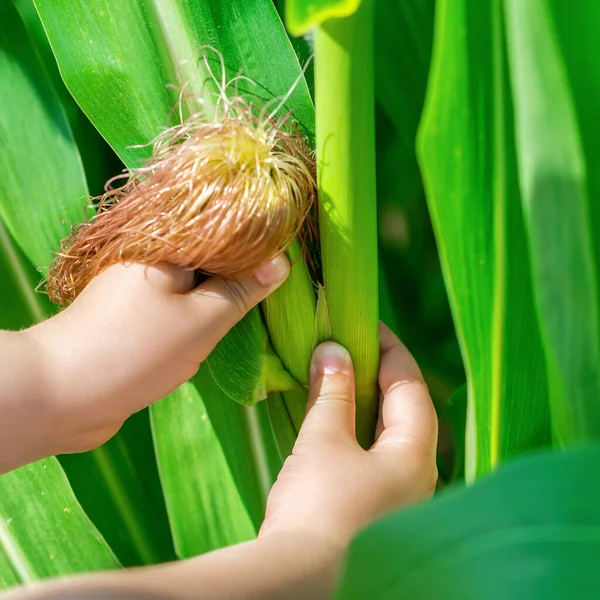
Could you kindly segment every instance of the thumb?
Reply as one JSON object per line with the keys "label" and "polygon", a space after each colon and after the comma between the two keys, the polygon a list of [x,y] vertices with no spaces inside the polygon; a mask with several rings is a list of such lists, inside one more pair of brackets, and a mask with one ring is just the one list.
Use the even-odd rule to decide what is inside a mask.
{"label": "thumb", "polygon": [[355,431],[355,418],[356,410],[353,365],[348,351],[342,346],[333,342],[325,342],[315,349],[311,362],[310,376],[309,399],[305,420],[299,433],[299,441],[313,440],[316,438],[320,440],[325,438],[331,441],[343,440],[356,442]]}
{"label": "thumb", "polygon": [[288,260],[284,255],[280,255],[262,266],[251,276],[235,280],[227,280],[220,277],[212,277],[187,294],[186,304],[190,311],[196,315],[195,322],[201,327],[205,342],[212,349],[224,335],[254,307],[280,286],[286,279],[290,271],[290,265]]}
{"label": "thumb", "polygon": [[[51,362],[48,372],[53,372],[57,398],[73,397],[72,407],[79,406],[79,410],[92,420],[95,412],[97,422],[108,415],[122,418],[165,396],[192,376],[215,345],[244,314],[280,285],[288,275],[290,267],[286,257],[280,256],[263,266],[252,276],[233,282],[214,277],[190,292],[193,274],[165,264],[152,267],[136,264],[114,265],[95,278],[69,307],[54,317],[29,330],[29,335],[35,337]],[[78,386],[73,386],[72,373],[78,373]],[[101,360],[102,369],[89,368]]]}

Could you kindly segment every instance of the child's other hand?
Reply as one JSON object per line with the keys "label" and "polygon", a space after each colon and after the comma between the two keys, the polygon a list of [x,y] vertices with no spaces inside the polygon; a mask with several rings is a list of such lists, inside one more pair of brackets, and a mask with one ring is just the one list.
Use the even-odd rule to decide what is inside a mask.
{"label": "child's other hand", "polygon": [[377,517],[396,508],[432,496],[437,480],[436,458],[437,418],[428,391],[416,362],[404,346],[388,328],[382,325],[380,329],[381,357],[379,380],[381,395],[381,410],[374,444],[368,452],[361,448],[355,438],[355,406],[353,368],[348,354],[343,347],[330,342],[320,345],[314,353],[311,368],[310,398],[306,417],[292,454],[287,460],[268,499],[266,518],[258,540],[273,534],[296,533],[314,534],[318,540],[342,549],[360,528]]}
{"label": "child's other hand", "polygon": [[96,447],[114,435],[129,416],[167,395],[192,376],[220,339],[247,313],[285,280],[289,272],[289,262],[283,255],[257,270],[254,276],[235,282],[214,277],[192,290],[194,274],[166,264],[154,267],[136,264],[111,266],[91,282],[72,305],[56,316],[24,332],[43,369],[43,392],[52,408],[46,412],[53,416],[53,437],[56,444],[51,453],[78,452]]}
{"label": "child's other hand", "polygon": [[[347,544],[360,528],[384,513],[431,496],[436,482],[435,452],[437,433],[437,419],[426,387],[414,359],[390,331],[381,327],[381,363],[379,379],[382,399],[376,442],[368,452],[359,447],[354,434],[355,401],[352,365],[344,349],[332,343],[322,344],[314,354],[309,408],[292,455],[286,462],[269,496],[265,521],[257,539],[190,559],[163,565],[82,576],[15,592],[15,600],[69,597],[84,597],[84,592],[99,598],[110,598],[110,590],[122,598],[128,592],[134,597],[163,593],[164,597],[184,599],[322,599],[331,598]],[[161,336],[155,329],[165,325],[165,315],[161,311],[172,314],[171,296],[173,289],[156,291],[157,298],[145,298],[156,312],[157,323],[151,331],[152,336]],[[136,293],[123,291],[118,300],[132,302],[125,313],[130,316],[139,307]],[[119,313],[106,296],[97,291],[98,299],[87,298],[91,305],[103,298],[115,318]],[[191,368],[209,348],[203,346],[190,356]],[[155,377],[145,366],[135,366],[140,376]],[[178,370],[174,380],[157,373],[158,380],[176,382],[183,374]],[[227,330],[224,324],[211,338],[213,343]],[[181,310],[188,320],[195,310],[193,305]],[[94,327],[94,335],[105,336],[108,344],[115,340]],[[107,294],[119,287],[105,282]],[[75,312],[69,309],[63,313],[77,319]],[[172,348],[181,348],[168,336]],[[137,282],[147,292],[143,279]],[[236,318],[229,316],[229,327]],[[206,324],[198,328],[204,334]],[[191,346],[183,344],[186,353]],[[120,353],[116,358],[126,360]]]}

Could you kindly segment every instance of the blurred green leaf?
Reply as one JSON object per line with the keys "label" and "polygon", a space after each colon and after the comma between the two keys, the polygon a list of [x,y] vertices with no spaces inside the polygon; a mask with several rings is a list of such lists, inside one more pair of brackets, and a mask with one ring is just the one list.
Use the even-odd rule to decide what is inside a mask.
{"label": "blurred green leaf", "polygon": [[592,241],[594,248],[595,264],[596,272],[600,267],[600,203],[592,200],[600,196],[600,169],[596,168],[600,150],[600,114],[597,100],[600,96],[600,63],[594,58],[597,47],[597,32],[600,21],[600,4],[591,0],[577,3],[577,11],[562,0],[552,0],[547,3],[548,16],[551,20],[555,35],[554,42],[558,45],[564,64],[564,74],[571,88],[572,99],[575,109],[579,135],[585,156],[586,167],[585,180],[588,190],[589,225],[592,229]]}
{"label": "blurred green leaf", "polygon": [[390,121],[394,124],[395,130],[401,141],[401,148],[404,152],[401,160],[396,161],[396,169],[403,169],[399,176],[405,176],[404,171],[419,171],[416,163],[414,143],[425,97],[432,45],[435,0],[375,0],[374,24],[375,30],[375,90],[377,99]]}
{"label": "blurred green leaf", "polygon": [[28,583],[42,578],[65,574],[115,568],[120,565],[108,545],[86,516],[71,490],[65,476],[56,459],[48,458],[0,476],[0,588],[18,583]]}
{"label": "blurred green leaf", "polygon": [[[515,109],[519,173],[526,226],[529,234],[535,293],[548,365],[553,429],[562,443],[583,441],[600,437],[600,363],[598,273],[592,237],[599,229],[591,220],[590,204],[597,204],[597,200],[590,201],[587,172],[597,169],[597,155],[591,155],[587,166],[579,133],[575,106],[564,62],[551,19],[548,2],[541,0],[526,2],[508,0],[506,4],[507,34]],[[571,44],[581,44],[580,35],[569,40]],[[595,23],[600,26],[600,16],[596,9]],[[597,106],[598,94],[589,98]]]}
{"label": "blurred green leaf", "polygon": [[377,101],[376,133],[378,229],[380,248],[380,295],[387,291],[389,301],[380,300],[381,319],[388,324],[396,322],[396,329],[417,360],[426,378],[432,397],[437,405],[441,405],[464,379],[464,375],[443,283],[415,149],[415,140],[424,102],[432,48],[435,0],[375,0],[375,89]]}
{"label": "blurred green leaf", "polygon": [[548,600],[569,598],[596,599],[600,583],[597,560],[600,550],[600,482],[593,476],[600,461],[600,447],[590,446],[563,453],[542,452],[500,468],[497,472],[468,488],[455,488],[442,493],[431,502],[384,519],[360,533],[351,546],[340,590],[337,595],[338,600],[390,600],[400,598],[443,598],[449,600],[497,600],[509,598],[543,598]]}
{"label": "blurred green leaf", "polygon": [[435,48],[424,115],[418,142],[419,157],[445,279],[467,373],[468,410],[467,415],[466,480],[487,473],[508,457],[550,443],[548,392],[546,368],[533,300],[527,245],[519,199],[510,94],[504,48],[502,19],[498,4],[438,0],[436,5]]}
{"label": "blurred green leaf", "polygon": [[31,262],[37,267],[47,266],[52,258],[51,251],[58,251],[59,241],[70,232],[68,224],[60,224],[65,220],[78,221],[82,219],[84,203],[87,197],[87,189],[82,166],[65,113],[43,65],[32,45],[28,34],[12,3],[3,3],[0,7],[0,75],[3,87],[0,115],[0,169],[3,175],[0,179],[0,211],[6,226]]}

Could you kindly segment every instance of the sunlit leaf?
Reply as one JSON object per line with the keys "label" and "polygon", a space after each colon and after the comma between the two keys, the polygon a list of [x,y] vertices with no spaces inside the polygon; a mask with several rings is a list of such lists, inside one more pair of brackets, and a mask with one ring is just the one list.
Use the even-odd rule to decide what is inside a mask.
{"label": "sunlit leaf", "polygon": [[491,470],[500,462],[518,453],[550,443],[547,374],[534,305],[526,237],[519,198],[513,130],[512,108],[504,48],[502,18],[497,4],[470,2],[466,0],[439,0],[436,5],[435,48],[419,141],[419,156],[441,261],[467,375],[468,408],[467,412],[466,475],[468,481]]}
{"label": "sunlit leaf", "polygon": [[[0,168],[3,174],[0,180],[0,211],[6,226],[31,262],[37,267],[47,267],[53,256],[51,252],[58,250],[59,241],[69,233],[69,225],[63,221],[77,221],[82,219],[87,190],[83,169],[63,108],[41,61],[33,48],[23,24],[11,3],[3,3],[0,9],[0,49],[0,77],[2,81],[2,95],[0,99]],[[49,151],[53,160],[47,160]],[[28,199],[20,203],[19,198]]]}
{"label": "sunlit leaf", "polygon": [[6,586],[18,583],[27,583],[42,578],[70,573],[93,571],[118,567],[119,563],[105,541],[86,516],[71,490],[65,476],[56,459],[49,458],[0,476],[0,570],[0,583]]}
{"label": "sunlit leaf", "polygon": [[[177,552],[180,557],[188,557],[228,545],[251,539],[256,535],[256,530],[242,499],[215,431],[211,424],[200,392],[188,382],[167,398],[154,405],[151,410],[154,436],[159,463],[159,469],[166,496],[168,511]],[[203,390],[216,393],[214,383],[212,387],[202,386]]]}
{"label": "sunlit leaf", "polygon": [[[294,85],[298,72],[298,63],[271,2],[256,0],[234,3],[215,0],[193,0],[184,4],[173,0],[142,5],[136,0],[100,0],[91,5],[84,0],[58,4],[52,0],[36,0],[36,5],[68,88],[91,120],[129,167],[138,166],[139,159],[148,156],[149,148],[130,148],[151,141],[165,125],[178,97],[177,91],[166,87],[189,84],[200,90],[207,74],[197,69],[200,47],[211,45],[223,53],[229,79],[241,72],[258,83],[254,93],[263,98],[283,98]],[[308,132],[313,129],[313,113],[305,83],[300,81],[286,103]],[[214,65],[219,78],[220,66],[215,56]],[[267,30],[276,31],[277,35],[264,35]]]}
{"label": "sunlit leaf", "polygon": [[[560,47],[557,43],[546,0],[535,0],[525,3],[510,0],[506,2],[507,33],[511,78],[515,108],[519,173],[526,227],[529,235],[534,286],[547,361],[553,422],[553,429],[562,443],[585,441],[600,437],[600,365],[598,272],[592,235],[598,231],[598,226],[591,221],[592,208],[598,201],[589,197],[587,171],[597,169],[598,155],[589,155],[587,166],[574,103]],[[593,8],[596,25],[600,24],[598,10]],[[570,39],[570,44],[580,44],[580,36]]]}

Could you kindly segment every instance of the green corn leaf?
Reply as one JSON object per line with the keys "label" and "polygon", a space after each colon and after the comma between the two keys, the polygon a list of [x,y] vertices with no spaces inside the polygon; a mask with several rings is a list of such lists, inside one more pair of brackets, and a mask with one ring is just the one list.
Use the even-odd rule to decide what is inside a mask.
{"label": "green corn leaf", "polygon": [[298,433],[298,429],[293,422],[282,393],[274,393],[267,398],[266,403],[268,411],[268,415],[276,441],[279,457],[282,463],[291,454]]}
{"label": "green corn leaf", "polygon": [[308,389],[298,389],[296,390],[290,390],[282,392],[282,395],[286,409],[291,421],[293,428],[297,435],[304,420],[308,398]]}
{"label": "green corn leaf", "polygon": [[31,323],[42,320],[52,309],[47,297],[35,293],[39,278],[31,264],[21,250],[16,244],[0,219],[0,283],[0,328],[12,330],[18,330]]}
{"label": "green corn leaf", "polygon": [[144,410],[128,419],[117,435],[102,446],[88,453],[64,455],[58,458],[68,476],[75,494],[124,566],[156,564],[174,559],[175,555],[165,504],[155,459],[148,410]]}
{"label": "green corn leaf", "polygon": [[268,335],[264,326],[258,310],[253,310],[248,313],[228,335],[219,342],[206,361],[213,376],[222,390],[232,400],[236,401],[245,406],[251,406],[264,399],[267,395],[266,383],[263,369],[265,360],[263,355],[268,343]]}
{"label": "green corn leaf", "polygon": [[198,390],[202,390],[202,398],[210,422],[215,432],[234,478],[238,489],[256,530],[260,527],[264,518],[264,513],[267,495],[281,467],[281,462],[269,418],[266,401],[250,408],[229,402],[204,365],[193,380]]}
{"label": "green corn leaf", "polygon": [[[221,389],[232,399],[246,406],[251,406],[266,398],[268,391],[282,391],[296,388],[299,384],[287,373],[279,357],[270,350],[268,335],[258,310],[249,312],[229,334],[219,342],[206,361]],[[257,349],[259,354],[253,354]]]}
{"label": "green corn leaf", "polygon": [[175,392],[151,408],[153,429],[161,478],[167,501],[167,506],[177,553],[180,558],[192,556],[228,545],[252,539],[256,534],[256,530],[240,494],[219,440],[211,423],[201,394],[206,390],[214,396],[218,391],[215,385],[207,386],[205,382],[200,391],[190,383],[186,383]]}
{"label": "green corn leaf", "polygon": [[[50,458],[0,476],[0,589],[54,575],[117,567],[119,563],[108,546],[79,505],[56,459]],[[36,272],[0,222],[0,328],[18,329],[43,317],[48,307],[34,291],[37,281]]]}
{"label": "green corn leaf", "polygon": [[[153,456],[146,451],[152,448],[151,440],[144,440],[144,433],[149,430],[148,424],[135,426],[141,415],[136,415],[124,427],[122,431],[103,447],[89,453],[63,456],[60,459],[80,502],[103,533],[124,564],[131,565],[164,561],[172,557],[171,543],[166,523],[166,513],[161,507],[162,497],[160,489],[152,489],[153,474],[152,470]],[[45,315],[47,301],[41,302],[45,297],[35,293],[35,271],[1,227],[0,222],[0,328],[19,329]],[[20,493],[21,500],[34,506],[38,504],[37,498],[29,496],[25,486]],[[9,491],[3,486],[9,481],[0,475],[0,506],[2,506],[2,496]],[[59,494],[72,494],[70,488],[60,491],[63,479],[57,479],[55,488]],[[51,529],[41,526],[42,534],[52,538]],[[30,465],[30,475],[36,474],[42,466]],[[32,549],[24,544],[21,553],[28,556]],[[16,302],[20,294],[27,300],[22,303]],[[38,510],[41,516],[45,510],[42,505]],[[61,558],[57,564],[63,564],[65,559]]]}
{"label": "green corn leaf", "polygon": [[4,551],[0,555],[0,590],[4,590],[11,587],[16,586],[21,583],[17,569],[11,564],[11,560]]}
{"label": "green corn leaf", "polygon": [[467,374],[468,416],[466,439],[466,477],[469,481],[492,470],[500,461],[526,450],[550,443],[548,392],[546,368],[533,301],[527,242],[519,200],[509,84],[505,58],[501,12],[498,4],[440,0],[436,5],[435,47],[425,109],[418,142],[419,156],[443,270]]}
{"label": "green corn leaf", "polygon": [[[252,478],[253,484],[257,481],[264,495],[264,501],[260,506],[260,512],[256,513],[249,508],[257,529],[263,524],[267,497],[281,470],[283,462],[278,443],[278,439],[274,430],[269,413],[268,400],[251,409],[251,415],[244,418],[252,434],[253,454],[258,456],[256,462],[258,475],[257,479]],[[220,436],[219,424],[217,420],[213,418],[213,422]],[[238,462],[243,462],[244,457],[238,457]],[[210,413],[211,404],[209,401],[208,408]]]}
{"label": "green corn leaf", "polygon": [[12,0],[20,15],[30,36],[34,46],[42,61],[67,118],[79,152],[90,192],[94,196],[102,194],[107,175],[122,168],[117,158],[95,128],[83,113],[65,86],[33,0]]}
{"label": "green corn leaf", "polygon": [[354,362],[357,400],[357,438],[367,448],[372,442],[377,411],[378,333],[378,291],[377,221],[375,175],[372,3],[364,0],[357,13],[345,19],[330,21],[315,30],[315,47],[316,121],[319,197],[319,218],[324,284],[333,339],[347,348]]}
{"label": "green corn leaf", "polygon": [[83,2],[58,3],[41,0],[35,3],[59,66],[61,74],[67,86],[86,114],[126,164],[135,167],[149,154],[149,148],[131,148],[149,142],[166,123],[166,117],[174,103],[173,96],[165,86],[169,79],[160,60],[152,33],[145,25],[142,6],[138,1],[121,2],[118,15],[111,7],[109,2],[96,2],[87,8]]}
{"label": "green corn leaf", "polygon": [[555,42],[559,47],[569,85],[576,115],[579,135],[585,156],[586,168],[586,184],[588,188],[588,209],[590,213],[589,225],[592,229],[596,270],[600,262],[600,203],[590,200],[600,196],[600,170],[596,168],[597,157],[600,156],[600,138],[597,134],[600,124],[600,114],[597,108],[597,99],[600,95],[600,64],[594,58],[594,52],[597,45],[596,31],[600,20],[600,5],[592,0],[578,3],[577,10],[571,10],[567,3],[556,0],[547,3],[548,17],[551,19],[555,34]]}
{"label": "green corn leaf", "polygon": [[498,599],[532,597],[550,600],[568,598],[595,598],[600,585],[600,574],[596,566],[600,545],[600,518],[597,508],[600,501],[600,482],[589,474],[596,472],[600,457],[600,448],[596,445],[571,450],[567,453],[543,452],[500,468],[498,472],[468,488],[456,488],[442,493],[431,502],[384,519],[358,535],[351,546],[341,586],[336,598],[340,600],[394,600],[398,598],[442,598],[450,600]]}
{"label": "green corn leaf", "polygon": [[[167,119],[177,99],[177,91],[167,89],[167,85],[181,86],[189,82],[197,89],[202,88],[194,58],[201,46],[211,45],[223,51],[229,78],[240,72],[256,81],[263,97],[284,97],[293,86],[299,72],[297,60],[284,32],[272,3],[259,0],[240,2],[197,0],[181,3],[170,0],[163,2],[152,1],[142,4],[135,0],[101,0],[90,7],[84,0],[58,4],[50,0],[36,0],[36,4],[66,84],[86,114],[128,166],[135,167],[139,159],[148,156],[149,148],[127,148],[150,142],[167,123]],[[285,104],[294,110],[294,117],[310,132],[313,127],[312,105],[305,84],[301,81]]]}
{"label": "green corn leaf", "polygon": [[[599,229],[593,222],[591,205],[598,203],[595,199],[591,200],[587,172],[597,169],[597,155],[590,154],[587,165],[580,134],[577,116],[565,64],[551,19],[548,1],[506,2],[507,35],[516,118],[517,148],[524,215],[530,241],[535,293],[548,365],[553,428],[560,443],[579,442],[600,437],[600,365],[598,272],[592,235]],[[582,38],[573,35],[567,43],[579,45]],[[597,8],[593,8],[596,25],[600,24]]]}
{"label": "green corn leaf", "polygon": [[[0,251],[3,264],[10,268],[0,287],[8,296],[2,310],[8,318],[0,327],[22,328],[51,315],[54,310],[45,297],[33,291],[38,279],[31,263],[38,267],[48,264],[62,237],[70,229],[60,224],[62,219],[79,220],[83,215],[83,207],[87,192],[85,177],[69,124],[52,83],[16,11],[10,3],[0,8],[3,26],[0,32],[0,79],[6,83],[7,93],[0,98],[0,165],[5,175],[0,183],[0,216],[7,228],[0,227]],[[166,512],[160,509],[160,493],[158,502],[139,501],[147,495],[145,476],[153,474],[146,467],[148,459],[134,460],[122,433],[99,451],[65,458],[63,463],[74,488],[89,491],[80,498],[85,509],[124,564],[140,564],[170,559]],[[144,447],[152,459],[152,445],[137,439],[137,448]],[[15,312],[17,298],[23,299],[27,311]],[[91,494],[87,485],[92,481],[97,484]],[[14,246],[9,230],[25,256]],[[143,539],[134,532],[147,532]],[[25,547],[25,554],[33,550]]]}
{"label": "green corn leaf", "polygon": [[286,24],[291,34],[297,36],[306,34],[314,27],[321,24],[330,19],[337,18],[346,17],[356,12],[360,4],[361,0],[286,0],[285,9]]}
{"label": "green corn leaf", "polygon": [[466,386],[462,385],[451,395],[444,407],[443,416],[449,424],[453,441],[453,464],[452,473],[449,474],[451,482],[464,479],[465,434],[467,401],[467,395]]}
{"label": "green corn leaf", "polygon": [[[288,36],[293,47],[302,65],[306,65],[313,53],[312,50],[311,41],[309,36],[301,37],[297,37],[292,35],[287,27]],[[311,62],[305,68],[305,79],[308,87],[311,92],[311,95],[314,94],[314,70],[313,63]],[[285,5],[287,4],[286,0],[273,0],[273,3],[281,19],[285,21]]]}
{"label": "green corn leaf", "polygon": [[[0,9],[0,19],[3,24],[0,33],[0,74],[3,84],[0,117],[0,169],[3,175],[0,181],[0,197],[2,216],[6,226],[31,262],[37,267],[46,267],[52,258],[51,250],[57,250],[57,241],[69,234],[69,224],[60,224],[65,220],[78,221],[82,219],[87,190],[81,162],[63,108],[41,61],[32,44],[21,20],[11,3],[4,3]],[[51,152],[52,160],[42,160],[47,157],[46,148]],[[18,198],[27,199],[19,203]]]}
{"label": "green corn leaf", "polygon": [[11,569],[0,574],[0,583],[13,584],[18,582],[27,583],[43,578],[70,573],[84,572],[118,567],[119,563],[102,537],[89,521],[70,489],[66,478],[56,459],[50,458],[21,468],[2,476],[0,485],[2,492],[0,503],[0,565]]}

